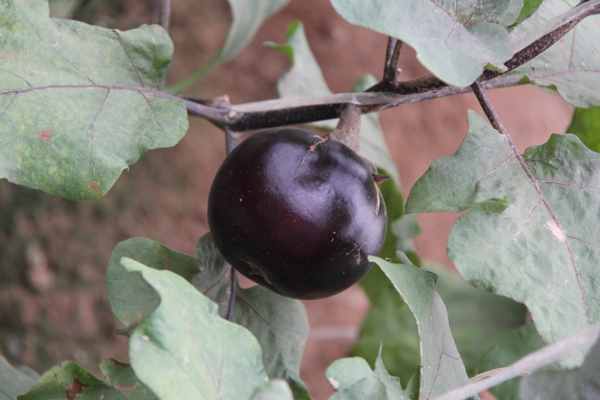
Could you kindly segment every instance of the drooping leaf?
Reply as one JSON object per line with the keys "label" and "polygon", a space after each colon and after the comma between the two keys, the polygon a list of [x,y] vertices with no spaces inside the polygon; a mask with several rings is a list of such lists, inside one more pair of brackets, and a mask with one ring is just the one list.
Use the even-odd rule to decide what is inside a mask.
{"label": "drooping leaf", "polygon": [[[478,368],[478,373],[508,366],[530,353],[543,347],[544,344],[536,330],[534,324],[528,324],[510,331],[485,353],[480,362]],[[521,378],[515,378],[496,386],[489,390],[498,398],[504,400],[520,400],[518,393],[519,385]]]}
{"label": "drooping leaf", "polygon": [[35,383],[36,379],[26,374],[11,366],[3,356],[0,356],[0,400],[16,400],[18,396],[27,392]]}
{"label": "drooping leaf", "polygon": [[[555,44],[526,64],[500,79],[504,79],[512,77],[518,79],[525,77],[532,83],[537,85],[556,89],[566,101],[578,107],[600,106],[600,42],[596,39],[600,34],[600,16],[595,15],[587,17]],[[529,41],[530,33],[537,32],[533,36],[542,36],[545,31],[538,32],[544,26],[552,20],[559,24],[563,22],[564,17],[580,0],[545,0],[539,7],[532,16],[521,23],[510,33],[514,48],[523,46],[519,43],[524,40]],[[593,0],[581,6],[581,10],[597,7],[600,2]]]}
{"label": "drooping leaf", "polygon": [[99,399],[110,400],[125,400],[128,398],[123,396],[118,389],[106,384],[88,371],[72,361],[68,361],[56,366],[45,372],[31,389],[26,394],[19,396],[18,400],[70,400],[74,399],[81,400],[95,400]]}
{"label": "drooping leaf", "polygon": [[600,107],[591,107],[593,108],[586,109],[576,108],[570,125],[566,131],[577,135],[587,147],[596,152],[600,152]]}
{"label": "drooping leaf", "polygon": [[[596,221],[600,211],[600,155],[587,149],[575,135],[553,135],[545,145],[528,148],[521,161],[505,137],[500,135],[475,114],[471,112],[469,133],[456,153],[435,162],[413,187],[407,203],[407,210],[414,212],[471,210],[461,216],[453,228],[448,243],[449,255],[463,277],[474,285],[526,304],[544,341],[551,344],[600,321],[600,304],[598,290],[600,251],[600,228]],[[562,361],[565,366],[578,366],[583,360],[583,353]],[[502,208],[495,208],[488,205],[501,199]]]}
{"label": "drooping leaf", "polygon": [[48,3],[44,0],[34,0],[25,2],[0,2],[0,35],[3,39],[0,75],[0,177],[15,183],[74,200],[97,199],[107,193],[121,173],[150,149],[172,146],[179,141],[188,128],[185,102],[160,92],[163,77],[174,47],[166,32],[158,26],[145,26],[124,32],[96,27],[75,21],[48,18]]}
{"label": "drooping leaf", "polygon": [[162,400],[178,399],[248,399],[267,378],[261,359],[261,348],[255,337],[245,328],[225,320],[218,315],[218,306],[181,277],[169,271],[161,271],[150,268],[131,259],[123,258],[122,263],[130,271],[137,271],[156,292],[160,298],[160,303],[153,313],[136,327],[130,339],[130,361],[136,376]]}
{"label": "drooping leaf", "polygon": [[121,263],[122,257],[129,257],[158,270],[170,270],[189,280],[201,272],[201,263],[193,257],[170,249],[158,242],[143,238],[132,238],[118,244],[113,251],[109,262],[105,279],[109,303],[114,314],[125,326],[125,330],[129,329],[153,312],[160,302],[155,290],[151,288],[139,274],[126,270]]}
{"label": "drooping leaf", "polygon": [[261,286],[255,286],[249,289],[239,290],[233,314],[232,321],[246,327],[258,340],[263,350],[262,360],[268,376],[272,379],[280,378],[288,380],[296,400],[310,399],[307,389],[300,377],[300,363],[303,355],[309,328],[305,307],[300,301],[281,296]]}
{"label": "drooping leaf", "polygon": [[113,359],[109,359],[101,362],[100,367],[101,372],[105,375],[106,379],[105,384],[119,389],[123,395],[124,400],[153,400],[157,398],[155,394],[151,392],[149,388],[140,382],[133,372],[130,365],[118,361]]}
{"label": "drooping leaf", "polygon": [[326,372],[326,376],[329,382],[336,391],[330,398],[330,400],[349,400],[353,399],[376,400],[410,400],[403,391],[401,387],[398,379],[389,375],[380,357],[378,356],[375,363],[375,369],[372,371],[367,362],[360,357],[339,359],[329,366]]}
{"label": "drooping leaf", "polygon": [[468,383],[468,377],[452,336],[444,303],[436,292],[437,276],[414,266],[409,264],[392,264],[382,259],[375,257],[369,258],[379,265],[410,309],[416,319],[421,342],[420,347],[421,360],[420,375],[420,399],[430,399]]}
{"label": "drooping leaf", "polygon": [[505,27],[515,22],[523,5],[523,1],[499,0],[488,0],[480,2],[463,1],[447,2],[412,0],[402,2],[386,0],[363,1],[359,0],[332,0],[332,4],[341,15],[351,23],[369,28],[384,34],[401,39],[416,50],[419,60],[435,75],[446,82],[458,86],[468,86],[481,74],[485,65],[490,64],[502,69],[502,63],[512,56],[508,32]]}
{"label": "drooping leaf", "polygon": [[264,21],[281,9],[286,6],[289,0],[262,0],[249,2],[245,0],[228,0],[232,15],[232,21],[224,43],[218,53],[214,56],[204,65],[194,73],[184,80],[170,87],[169,90],[173,92],[179,92],[184,90],[200,80],[210,72],[215,67],[230,60],[246,47],[253,38],[255,34]]}

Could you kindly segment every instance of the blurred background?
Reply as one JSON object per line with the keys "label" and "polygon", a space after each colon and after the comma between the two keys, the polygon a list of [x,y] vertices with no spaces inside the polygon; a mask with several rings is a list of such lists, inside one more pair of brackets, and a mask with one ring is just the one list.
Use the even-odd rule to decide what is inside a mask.
{"label": "blurred background", "polygon": [[[100,200],[75,203],[0,180],[0,352],[14,364],[26,364],[41,372],[62,360],[74,360],[97,374],[99,360],[111,357],[127,362],[127,338],[113,334],[118,323],[110,311],[105,292],[104,277],[108,260],[116,243],[132,237],[146,237],[160,242],[173,249],[191,254],[199,237],[208,231],[206,212],[207,195],[214,175],[225,155],[224,133],[202,119],[191,117],[189,132],[174,148],[150,151],[122,175],[111,191]],[[228,94],[233,104],[277,98],[276,82],[290,64],[282,53],[267,49],[263,41],[285,42],[284,31],[292,21],[302,21],[313,52],[332,92],[347,92],[363,74],[368,73],[379,79],[382,73],[387,37],[349,24],[338,15],[327,0],[292,0],[287,7],[267,21],[247,48],[233,60],[215,69],[201,82],[186,91],[190,96],[211,97]],[[473,95],[460,96],[408,105],[383,112],[380,116],[389,146],[400,172],[404,194],[437,158],[455,152],[467,130],[466,109],[482,113]],[[324,378],[325,368],[336,359],[347,356],[369,304],[361,289],[356,286],[343,293],[328,299],[306,302],[311,328],[301,373],[314,398],[323,399],[333,392]],[[225,37],[231,17],[226,0],[173,0],[170,32],[176,50],[166,80],[167,86],[186,78],[218,51]],[[557,95],[532,86],[492,91],[490,96],[501,118],[521,150],[531,145],[544,143],[551,133],[563,133],[570,122],[572,108]],[[71,16],[89,23],[126,30],[152,21],[155,10],[152,0],[53,0],[51,4],[52,14],[58,17]],[[447,236],[457,215],[448,213],[418,215],[424,231],[414,242],[421,258],[453,269],[445,250]],[[418,62],[413,50],[405,46],[401,56],[402,79],[411,79],[429,73]]]}

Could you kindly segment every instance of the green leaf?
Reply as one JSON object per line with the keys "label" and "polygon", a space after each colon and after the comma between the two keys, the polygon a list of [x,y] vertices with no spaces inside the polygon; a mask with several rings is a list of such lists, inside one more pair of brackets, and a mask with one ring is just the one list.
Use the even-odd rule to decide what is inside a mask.
{"label": "green leaf", "polygon": [[592,348],[586,357],[582,366],[578,369],[562,371],[540,371],[523,378],[519,387],[520,399],[526,399],[563,400],[592,400],[600,398],[600,376],[598,373],[600,370],[600,338]]}
{"label": "green leaf", "polygon": [[[478,367],[478,372],[480,373],[498,368],[505,367],[517,361],[523,357],[543,347],[544,344],[532,323],[510,331],[488,350],[482,358]],[[518,393],[519,383],[522,378],[515,378],[499,385],[489,390],[498,398],[504,400],[520,400]]]}
{"label": "green leaf", "polygon": [[[600,34],[600,16],[588,16],[560,40],[551,47],[521,67],[499,79],[505,79],[509,77],[521,79],[525,77],[533,84],[558,90],[562,97],[571,104],[584,108],[600,105],[600,46],[600,42],[596,39]],[[598,2],[592,1],[580,6],[576,11],[568,12],[578,4],[580,0],[545,0],[539,7],[534,14],[519,25],[511,33],[515,50],[523,47],[522,41],[530,42],[534,39],[542,36],[557,25],[564,23],[565,15],[577,15],[578,10],[585,10],[598,5]]]}
{"label": "green leaf", "polygon": [[150,268],[131,259],[123,258],[122,263],[130,271],[137,271],[160,297],[160,303],[154,312],[136,327],[130,339],[130,358],[132,367],[137,377],[153,391],[161,400],[180,399],[248,399],[267,378],[261,359],[261,348],[255,337],[245,328],[225,320],[218,315],[218,306],[181,277],[169,271],[161,271]]}
{"label": "green leaf", "polygon": [[15,183],[74,200],[97,199],[106,194],[124,169],[136,161],[148,150],[175,145],[186,132],[188,126],[185,102],[160,92],[163,77],[174,47],[166,32],[158,26],[145,26],[124,32],[96,27],[74,21],[49,18],[47,2],[43,0],[32,0],[25,2],[0,2],[0,35],[3,39],[0,78],[0,177]]}
{"label": "green leaf", "polygon": [[504,27],[515,22],[522,7],[522,1],[499,0],[445,2],[416,0],[399,1],[383,0],[362,1],[358,0],[332,0],[332,4],[341,15],[350,22],[402,40],[414,48],[421,63],[435,75],[449,84],[460,86],[469,86],[483,71],[483,66],[491,64],[499,68],[513,54],[509,41],[508,31]]}
{"label": "green leaf", "polygon": [[[421,268],[439,275],[437,290],[447,308],[452,333],[462,359],[469,375],[472,375],[484,352],[509,330],[522,324],[526,314],[526,307],[507,298],[474,288],[468,284],[457,274],[445,268],[431,264],[424,264]],[[352,354],[364,357],[370,362],[375,359],[378,344],[383,343],[384,359],[391,373],[401,377],[403,384],[407,384],[407,379],[419,366],[419,339],[417,329],[411,313],[399,300],[395,300],[390,293],[385,297],[381,294],[392,290],[385,284],[387,280],[379,268],[373,268],[372,273],[377,273],[377,280],[366,281],[371,284],[367,293],[373,292],[371,309],[361,329],[361,335],[352,349]]]}
{"label": "green leaf", "polygon": [[329,382],[336,391],[336,393],[330,397],[330,400],[341,400],[362,399],[367,400],[371,399],[376,400],[406,400],[410,399],[403,392],[398,379],[389,375],[380,357],[378,356],[375,363],[375,369],[372,371],[367,362],[361,358],[347,358],[338,360],[329,366],[326,372],[326,376]]}
{"label": "green leaf", "polygon": [[516,25],[520,24],[522,22],[531,16],[539,7],[543,0],[524,0],[523,8],[522,8],[520,13],[515,24]]}
{"label": "green leaf", "polygon": [[129,364],[122,363],[113,359],[109,359],[101,362],[100,367],[101,372],[106,376],[106,384],[119,389],[127,400],[152,400],[157,398],[155,394],[145,385],[140,382],[133,372]]}
{"label": "green leaf", "polygon": [[11,366],[3,356],[0,356],[0,400],[16,400],[18,396],[27,392],[35,383],[36,379],[26,374]]}
{"label": "green leaf", "polygon": [[579,370],[568,370],[566,371],[546,371],[538,372],[524,379],[519,392],[519,397],[515,397],[515,399],[572,400],[582,400],[579,394],[580,376]]}
{"label": "green leaf", "polygon": [[154,311],[160,302],[155,290],[137,273],[126,270],[121,264],[121,258],[128,257],[143,263],[149,265],[158,270],[171,270],[189,281],[201,271],[201,263],[193,257],[170,249],[158,242],[143,238],[132,238],[118,244],[112,252],[105,278],[109,303],[114,314],[129,329]]}
{"label": "green leaf", "polygon": [[446,306],[450,322],[450,327],[457,347],[469,375],[473,375],[484,353],[509,331],[523,324],[527,313],[526,307],[508,298],[490,293],[473,287],[467,283],[456,273],[446,268],[431,264],[426,264],[423,268],[438,275],[438,282],[437,291]]}
{"label": "green leaf", "polygon": [[255,392],[249,400],[293,400],[294,398],[291,390],[288,384],[285,380],[280,380],[278,379],[263,383]]}
{"label": "green leaf", "polygon": [[[590,151],[573,135],[553,135],[546,144],[527,149],[521,163],[505,137],[486,125],[480,116],[470,113],[470,130],[456,154],[437,160],[414,186],[407,202],[407,210],[414,212],[471,210],[461,216],[453,228],[448,243],[449,255],[463,277],[474,285],[526,304],[545,343],[553,343],[600,321],[600,306],[597,281],[600,277],[597,266],[600,262],[600,228],[596,222],[600,209],[600,181],[596,172],[600,167],[600,154]],[[488,199],[505,199],[510,205],[502,213],[490,212],[486,207]],[[581,365],[584,355],[580,353],[562,361],[565,366]]]}
{"label": "green leaf", "polygon": [[232,15],[232,23],[227,34],[225,41],[218,53],[214,56],[203,66],[194,73],[184,80],[168,88],[172,92],[180,92],[191,86],[200,80],[205,76],[215,67],[230,60],[246,47],[253,38],[259,28],[265,20],[288,4],[290,0],[262,0],[249,2],[245,0],[228,0]]}
{"label": "green leaf", "polygon": [[267,47],[272,49],[281,51],[288,56],[292,65],[279,79],[277,87],[279,94],[281,98],[294,98],[307,97],[331,94],[318,64],[314,56],[311,51],[301,22],[293,22],[286,32],[287,42],[282,45],[271,43],[266,43]]}
{"label": "green leaf", "polygon": [[249,329],[258,340],[263,350],[262,360],[268,375],[271,379],[279,378],[288,380],[297,400],[310,398],[306,387],[300,378],[300,364],[309,331],[309,326],[305,307],[300,301],[281,296],[261,286],[255,286],[249,289],[239,290],[231,322],[235,322]]}
{"label": "green leaf", "polygon": [[227,311],[227,305],[230,295],[230,277],[228,273],[230,266],[217,249],[213,239],[212,234],[209,232],[200,238],[195,247],[195,255],[203,264],[202,272],[194,277],[191,282],[198,290],[220,306],[220,313],[223,317]]}
{"label": "green leaf", "polygon": [[52,368],[43,374],[35,385],[25,394],[17,398],[20,400],[68,400],[74,399],[81,400],[95,400],[99,399],[110,400],[124,400],[128,399],[115,388],[107,385],[88,371],[80,366],[76,362],[67,361]]}
{"label": "green leaf", "polygon": [[600,152],[600,107],[591,107],[593,108],[586,109],[576,108],[574,111],[573,117],[570,125],[566,131],[577,135],[587,147],[596,152]]}
{"label": "green leaf", "polygon": [[[407,384],[408,379],[419,365],[418,334],[414,318],[381,269],[373,267],[369,272],[360,282],[370,302],[370,309],[361,327],[360,336],[351,349],[351,354],[363,357],[373,366],[382,343],[383,347],[381,357],[392,373],[401,378],[403,385]],[[420,262],[411,240],[421,231],[414,215],[404,215],[404,201],[401,191],[393,178],[378,185],[385,200],[388,217],[388,224],[385,242],[380,257],[385,258],[395,258],[396,249],[400,249],[409,254],[410,258],[415,262]],[[387,175],[387,171],[380,170],[381,175]]]}
{"label": "green leaf", "polygon": [[453,339],[449,324],[445,305],[436,291],[437,281],[437,276],[408,264],[392,264],[382,259],[375,257],[369,257],[372,261],[376,262],[390,280],[415,317],[419,331],[421,343],[420,349],[421,357],[421,365],[420,394],[422,398],[433,398],[450,390],[468,383],[468,377],[464,366]]}

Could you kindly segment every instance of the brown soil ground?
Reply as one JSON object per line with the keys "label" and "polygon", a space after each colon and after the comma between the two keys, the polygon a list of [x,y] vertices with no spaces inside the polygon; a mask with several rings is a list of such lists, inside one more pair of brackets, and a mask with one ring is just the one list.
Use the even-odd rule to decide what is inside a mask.
{"label": "brown soil ground", "polygon": [[[129,169],[102,200],[76,203],[0,181],[0,352],[14,363],[26,363],[41,372],[61,360],[72,359],[95,372],[99,361],[105,357],[127,360],[127,339],[113,334],[116,324],[106,301],[104,275],[108,259],[116,243],[131,237],[145,237],[159,241],[174,249],[191,254],[198,238],[207,231],[206,200],[212,178],[225,155],[223,133],[202,119],[191,118],[189,132],[174,148],[151,151]],[[205,98],[228,93],[233,104],[274,98],[277,79],[289,65],[284,55],[263,47],[263,41],[285,42],[283,33],[289,22],[303,20],[309,42],[333,92],[346,92],[365,72],[380,77],[387,37],[345,22],[325,0],[293,0],[283,11],[266,22],[248,48],[232,61],[220,67],[187,93]],[[380,115],[392,153],[402,176],[402,188],[406,194],[433,161],[456,150],[467,130],[466,109],[481,111],[472,94],[394,108]],[[368,307],[368,302],[360,288],[354,287],[344,293],[325,300],[305,302],[312,327],[301,373],[316,399],[325,399],[332,391],[324,378],[324,370],[333,360],[346,356]],[[225,0],[174,0],[171,29],[176,50],[167,83],[173,83],[187,76],[217,51],[224,37],[230,17]],[[545,142],[550,133],[564,132],[573,110],[556,95],[536,88],[523,87],[496,91],[490,95],[501,117],[520,148]],[[415,242],[422,257],[452,267],[445,253],[446,238],[457,215],[447,213],[419,215],[424,231]],[[111,21],[122,30],[150,22],[151,10],[143,0],[129,0],[119,3],[118,12]],[[416,60],[414,51],[406,47],[401,57],[402,79],[410,79],[428,73]]]}

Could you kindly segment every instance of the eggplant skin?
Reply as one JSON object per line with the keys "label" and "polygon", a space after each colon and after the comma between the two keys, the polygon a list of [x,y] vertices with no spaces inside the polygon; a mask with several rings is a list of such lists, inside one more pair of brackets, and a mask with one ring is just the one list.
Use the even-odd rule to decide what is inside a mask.
{"label": "eggplant skin", "polygon": [[216,246],[228,262],[243,275],[281,295],[299,299],[317,299],[332,296],[350,287],[366,274],[373,264],[368,261],[368,255],[379,255],[385,239],[387,216],[384,201],[370,170],[360,156],[341,143],[323,138],[308,130],[293,128],[277,128],[256,133],[237,146],[225,160],[216,175],[209,195],[208,220]]}

